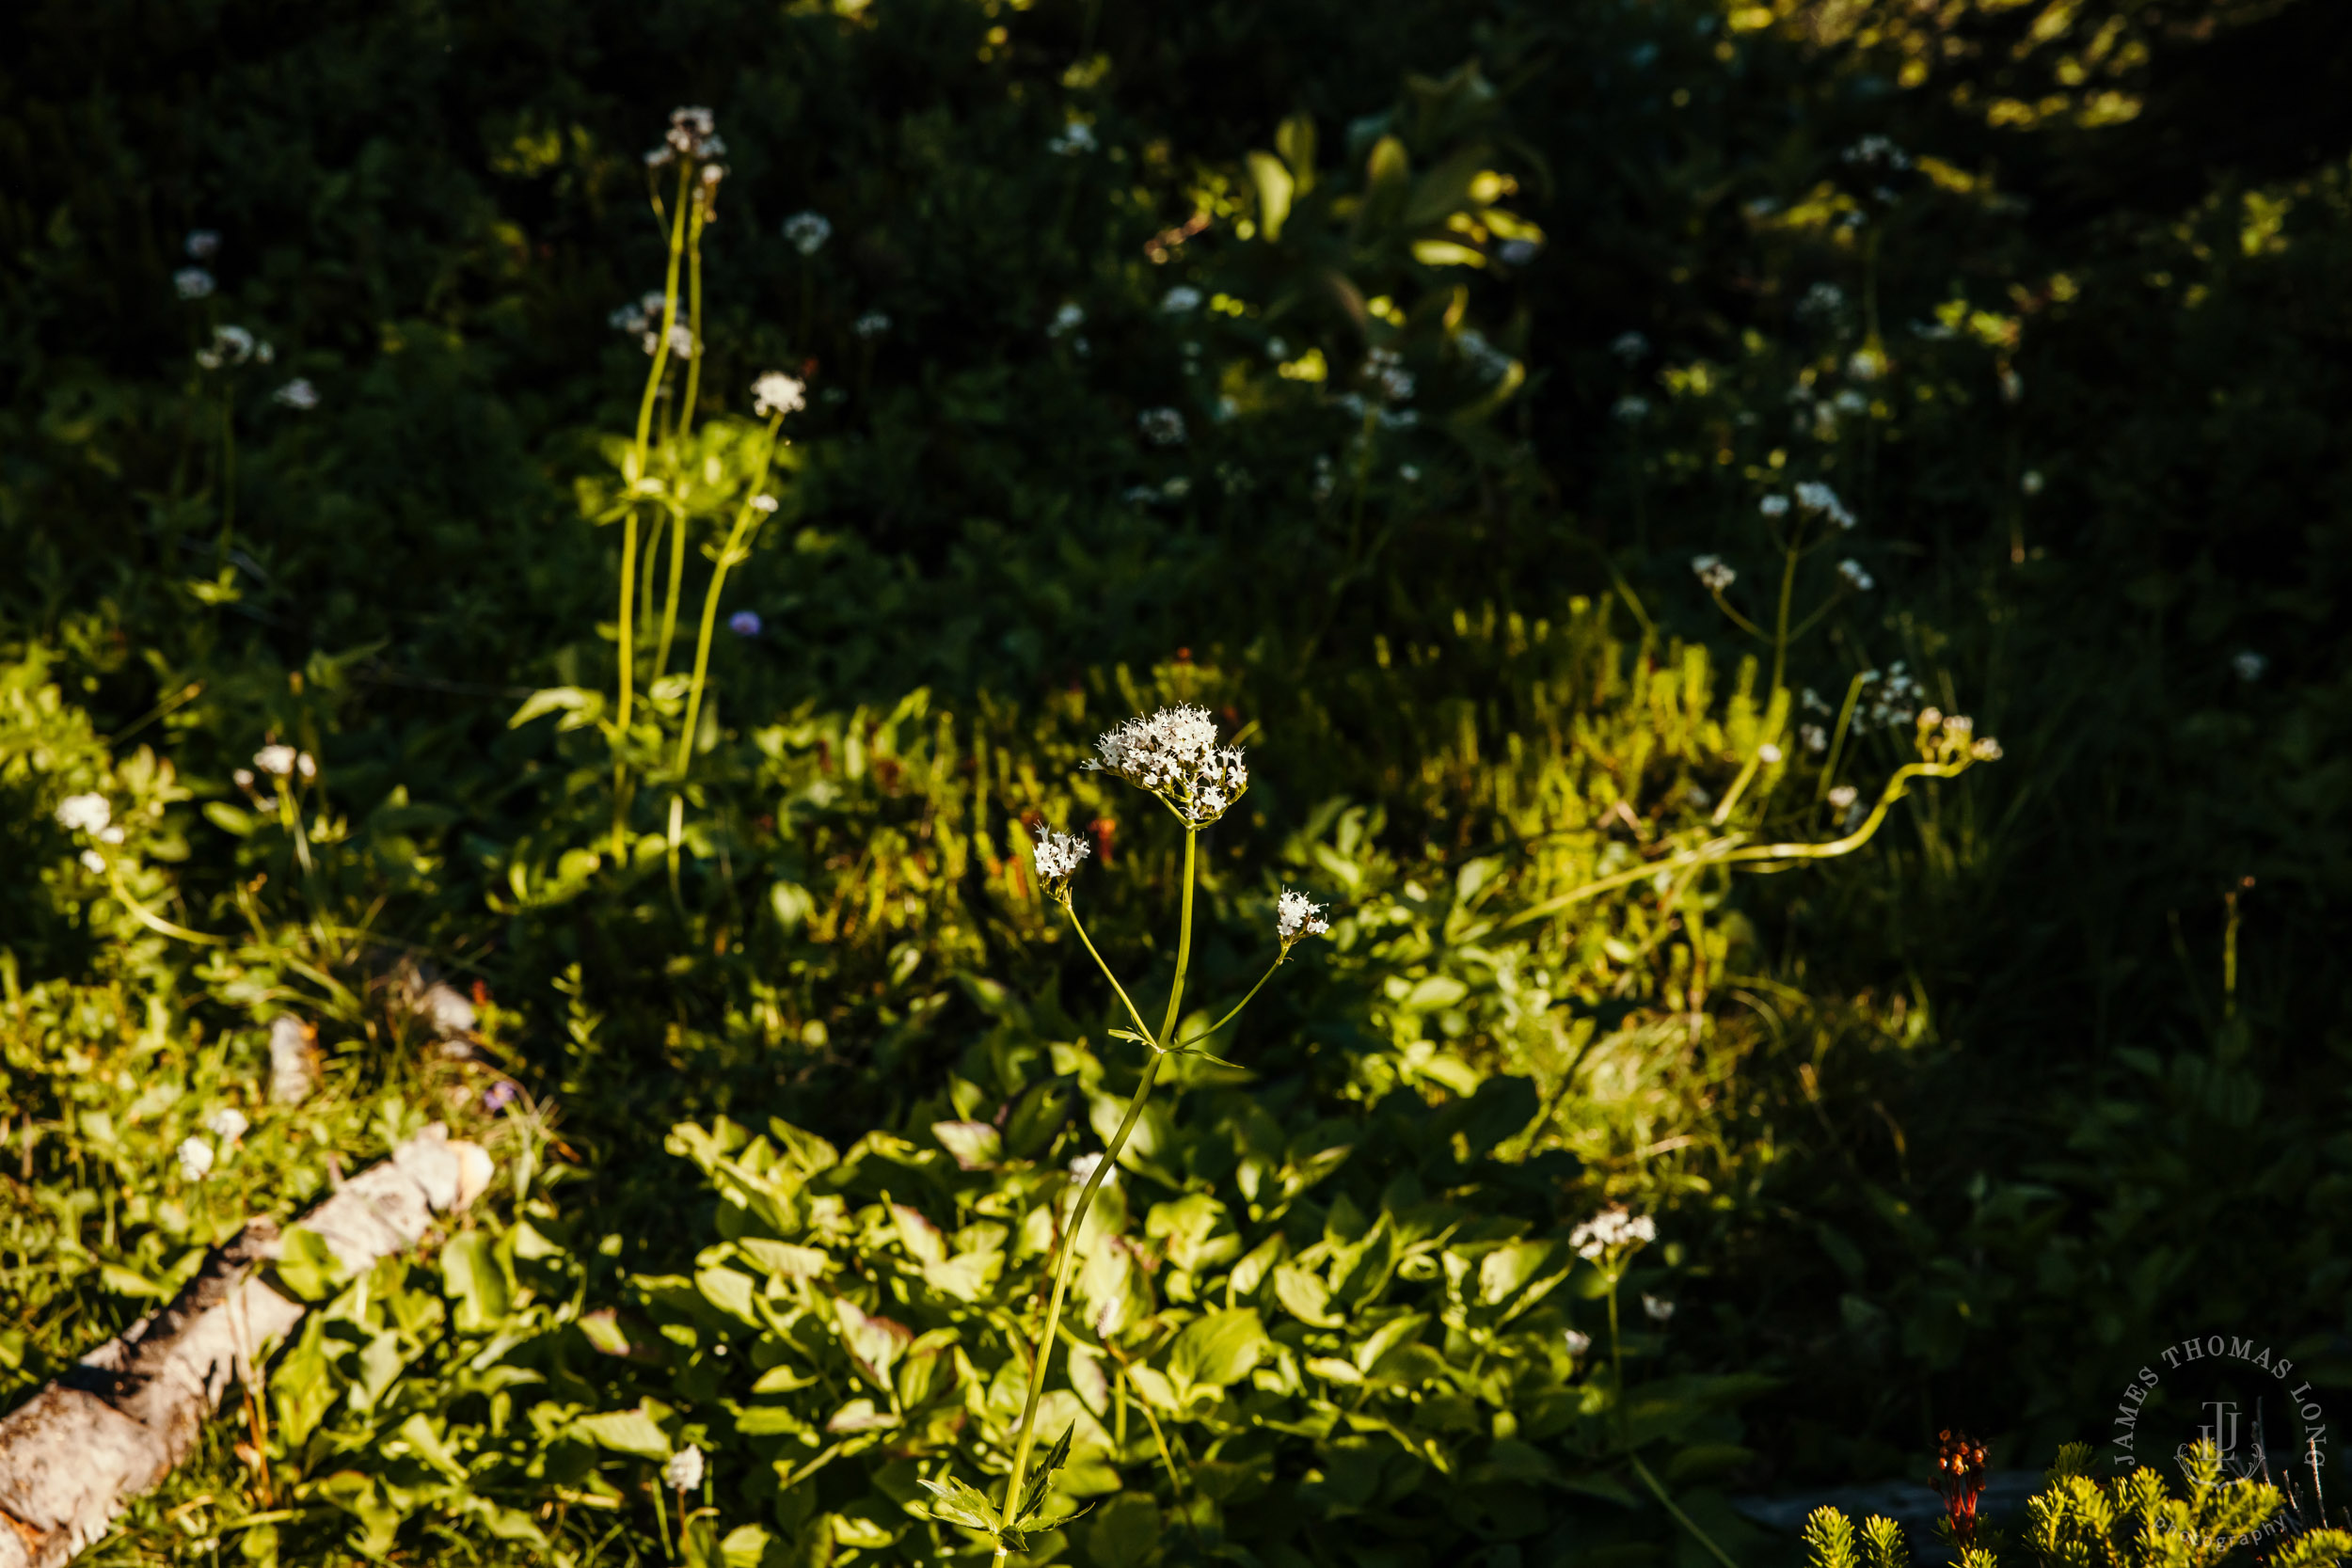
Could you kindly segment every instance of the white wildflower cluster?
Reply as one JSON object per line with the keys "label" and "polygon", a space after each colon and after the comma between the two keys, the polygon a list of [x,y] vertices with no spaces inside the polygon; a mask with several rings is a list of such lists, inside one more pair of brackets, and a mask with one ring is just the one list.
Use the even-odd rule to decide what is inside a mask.
{"label": "white wildflower cluster", "polygon": [[1079,867],[1080,862],[1090,853],[1090,847],[1085,837],[1046,828],[1033,847],[1037,874],[1049,892],[1059,895]]}
{"label": "white wildflower cluster", "polygon": [[1859,802],[1859,791],[1851,784],[1840,784],[1826,792],[1825,799],[1833,808],[1842,813],[1851,812]]}
{"label": "white wildflower cluster", "polygon": [[1649,354],[1650,344],[1645,336],[1637,330],[1629,330],[1619,335],[1611,344],[1611,352],[1629,367],[1637,364]]}
{"label": "white wildflower cluster", "polygon": [[1692,569],[1702,584],[1711,593],[1719,593],[1727,588],[1736,580],[1737,573],[1720,555],[1704,554],[1692,558]]}
{"label": "white wildflower cluster", "polygon": [[1094,150],[1099,144],[1091,125],[1076,120],[1068,120],[1060,135],[1049,140],[1047,144],[1048,150],[1058,155],[1073,156]]}
{"label": "white wildflower cluster", "polygon": [[1278,938],[1284,953],[1305,937],[1327,934],[1329,928],[1325,908],[1295,890],[1285,888],[1279,895],[1277,905]]}
{"label": "white wildflower cluster", "polygon": [[1454,335],[1454,345],[1475,374],[1483,381],[1490,383],[1501,380],[1516,362],[1511,355],[1497,347],[1476,328],[1465,328]]}
{"label": "white wildflower cluster", "polygon": [[[1073,1183],[1081,1187],[1093,1177],[1103,1162],[1103,1156],[1098,1150],[1073,1158],[1067,1167]],[[1104,1174],[1102,1185],[1105,1187],[1116,1185],[1118,1168],[1114,1166]]]}
{"label": "white wildflower cluster", "polygon": [[237,1109],[225,1107],[209,1114],[204,1120],[205,1129],[225,1143],[232,1143],[241,1138],[250,1126],[248,1119]]}
{"label": "white wildflower cluster", "polygon": [[212,1147],[200,1138],[191,1136],[181,1143],[176,1149],[176,1157],[183,1177],[190,1181],[201,1180],[211,1172],[215,1163],[215,1155]]}
{"label": "white wildflower cluster", "polygon": [[1894,727],[1913,721],[1923,689],[1907,671],[1904,661],[1895,661],[1883,674],[1873,669],[1862,676],[1867,694],[1856,715],[1857,726]]}
{"label": "white wildflower cluster", "polygon": [[1913,162],[1899,146],[1883,134],[1869,134],[1844,150],[1842,161],[1851,166],[1864,166],[1896,171],[1907,170]]}
{"label": "white wildflower cluster", "polygon": [[887,313],[878,310],[869,310],[857,317],[851,324],[850,329],[853,334],[863,339],[873,339],[888,331],[892,324],[892,319]]}
{"label": "white wildflower cluster", "polygon": [[812,256],[827,243],[833,233],[833,225],[824,215],[812,210],[803,210],[783,220],[780,230],[783,237],[805,257]]}
{"label": "white wildflower cluster", "polygon": [[652,352],[653,340],[650,335],[657,329],[664,313],[665,293],[659,290],[646,293],[637,302],[617,308],[608,318],[608,325],[619,332],[645,337],[647,353]]}
{"label": "white wildflower cluster", "polygon": [[1593,1342],[1590,1336],[1581,1331],[1572,1328],[1565,1331],[1565,1344],[1570,1357],[1581,1357],[1590,1350]]}
{"label": "white wildflower cluster", "polygon": [[1171,446],[1183,443],[1186,437],[1186,426],[1181,412],[1172,407],[1156,407],[1144,410],[1137,417],[1138,428],[1147,440],[1157,446]]}
{"label": "white wildflower cluster", "polygon": [[1852,558],[1846,558],[1838,562],[1836,570],[1843,582],[1856,592],[1867,592],[1875,587],[1874,578],[1859,562]]}
{"label": "white wildflower cluster", "polygon": [[1407,401],[1413,396],[1416,383],[1413,373],[1403,368],[1400,355],[1391,349],[1376,347],[1369,351],[1364,361],[1363,376],[1386,402],[1400,403]]}
{"label": "white wildflower cluster", "polygon": [[1637,423],[1648,415],[1651,405],[1648,400],[1636,394],[1628,394],[1617,399],[1612,407],[1613,417],[1625,423]]}
{"label": "white wildflower cluster", "polygon": [[1852,354],[1847,362],[1846,372],[1851,379],[1867,384],[1878,380],[1889,369],[1889,363],[1884,354],[1866,346]]}
{"label": "white wildflower cluster", "polygon": [[[700,106],[682,106],[672,111],[670,126],[661,144],[644,155],[647,168],[660,168],[682,158],[723,169],[715,161],[724,156],[725,145],[715,130],[715,118],[710,108]],[[717,179],[706,170],[705,182],[715,183]]]}
{"label": "white wildflower cluster", "polygon": [[186,234],[183,244],[184,249],[189,258],[200,262],[210,261],[217,255],[221,246],[222,237],[216,230],[195,230]]}
{"label": "white wildflower cluster", "polygon": [[59,826],[70,832],[81,832],[96,836],[110,831],[111,806],[103,796],[94,793],[82,793],[66,798],[56,808],[56,818]]}
{"label": "white wildflower cluster", "polygon": [[321,395],[310,381],[303,377],[296,377],[278,388],[272,395],[272,401],[281,406],[300,412],[307,412],[316,408],[321,401]]}
{"label": "white wildflower cluster", "polygon": [[1869,407],[1869,400],[1863,392],[1851,388],[1847,388],[1839,390],[1830,401],[1832,407],[1836,414],[1851,416],[1867,412]]}
{"label": "white wildflower cluster", "polygon": [[182,300],[197,300],[208,297],[215,293],[216,286],[213,274],[201,267],[188,267],[175,271],[172,279],[176,293]]}
{"label": "white wildflower cluster", "polygon": [[1805,751],[1818,754],[1826,752],[1828,743],[1828,735],[1823,726],[1813,723],[1804,723],[1799,726],[1799,739]]}
{"label": "white wildflower cluster", "polygon": [[1833,316],[1844,308],[1846,295],[1837,285],[1827,282],[1817,282],[1798,301],[1796,311],[1799,317],[1810,319]]}
{"label": "white wildflower cluster", "polygon": [[1496,258],[1508,266],[1522,267],[1532,262],[1539,253],[1541,247],[1539,242],[1521,237],[1507,240],[1498,249]]}
{"label": "white wildflower cluster", "polygon": [[1204,297],[1200,290],[1191,286],[1180,284],[1168,289],[1162,298],[1160,308],[1163,312],[1173,315],[1190,312],[1200,305]]}
{"label": "white wildflower cluster", "polygon": [[2043,490],[2045,483],[2044,476],[2037,469],[2029,469],[2025,471],[2020,480],[2020,487],[2023,493],[2028,497],[2037,496]]}
{"label": "white wildflower cluster", "polygon": [[1048,339],[1057,339],[1073,331],[1085,322],[1086,311],[1074,302],[1065,301],[1057,309],[1045,330]]}
{"label": "white wildflower cluster", "polygon": [[780,418],[784,415],[805,408],[805,387],[803,382],[778,372],[769,372],[758,377],[753,385],[753,410],[756,416]]}
{"label": "white wildflower cluster", "polygon": [[1791,505],[1787,496],[1775,493],[1766,495],[1758,502],[1759,513],[1767,518],[1776,519],[1786,515]]}
{"label": "white wildflower cluster", "polygon": [[1644,1291],[1641,1298],[1645,1315],[1654,1322],[1662,1325],[1670,1322],[1676,1312],[1677,1305],[1673,1300]]}
{"label": "white wildflower cluster", "polygon": [[2233,656],[2230,661],[2233,671],[2240,680],[2250,684],[2260,679],[2266,670],[2268,662],[2265,656],[2252,650],[2243,650]]}
{"label": "white wildflower cluster", "polygon": [[1816,481],[1803,483],[1795,486],[1795,498],[1798,505],[1806,511],[1820,513],[1842,530],[1852,530],[1859,521],[1827,484]]}
{"label": "white wildflower cluster", "polygon": [[668,1459],[662,1467],[661,1475],[664,1484],[674,1490],[683,1492],[692,1490],[701,1484],[705,1472],[705,1457],[697,1448],[689,1445]]}
{"label": "white wildflower cluster", "polygon": [[1218,747],[1216,720],[1206,709],[1185,705],[1161,710],[1148,718],[1135,718],[1098,737],[1098,758],[1089,760],[1087,767],[1125,779],[1160,798],[1192,829],[1215,822],[1241,798],[1248,786],[1248,771],[1240,749]]}
{"label": "white wildflower cluster", "polygon": [[1586,1260],[1612,1259],[1656,1239],[1657,1229],[1653,1219],[1645,1215],[1635,1216],[1620,1206],[1613,1206],[1576,1227],[1569,1235],[1570,1245]]}
{"label": "white wildflower cluster", "polygon": [[266,365],[274,360],[274,347],[241,325],[229,325],[215,326],[211,344],[196,352],[195,358],[200,368],[209,371],[242,365],[249,361]]}
{"label": "white wildflower cluster", "polygon": [[318,769],[315,759],[309,753],[281,743],[273,743],[264,746],[253,755],[253,764],[261,772],[280,779],[297,775],[305,781],[315,779]]}

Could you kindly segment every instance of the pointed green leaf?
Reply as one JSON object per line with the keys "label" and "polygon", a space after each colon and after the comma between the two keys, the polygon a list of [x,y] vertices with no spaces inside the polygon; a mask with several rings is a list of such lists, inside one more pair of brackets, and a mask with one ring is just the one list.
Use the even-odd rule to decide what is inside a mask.
{"label": "pointed green leaf", "polygon": [[1016,1522],[1025,1524],[1041,1506],[1050,1490],[1054,1475],[1068,1462],[1075,1429],[1074,1422],[1070,1423],[1029,1480],[1016,1516]]}

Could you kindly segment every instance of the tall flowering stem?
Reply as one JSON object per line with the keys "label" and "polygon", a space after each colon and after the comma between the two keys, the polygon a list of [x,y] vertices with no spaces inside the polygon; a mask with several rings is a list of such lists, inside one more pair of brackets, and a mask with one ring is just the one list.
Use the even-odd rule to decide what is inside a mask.
{"label": "tall flowering stem", "polygon": [[[1186,830],[1178,956],[1163,1025],[1153,1040],[1139,1081],[1121,1120],[1080,1192],[1064,1234],[1044,1324],[1031,1359],[1030,1377],[1000,1519],[1001,1531],[1014,1528],[1035,1436],[1036,1418],[1085,1220],[1102,1185],[1108,1179],[1151,1095],[1179,1017],[1192,935],[1198,830]],[[1009,1546],[1000,1533],[995,1557],[1001,1562],[1009,1554]],[[1089,940],[1088,950],[1103,964]]]}
{"label": "tall flowering stem", "polygon": [[749,541],[760,519],[775,509],[776,501],[764,488],[772,462],[786,408],[777,405],[770,417],[763,451],[751,490],[740,505],[728,538],[718,558],[707,592],[684,720],[674,769],[682,780],[690,759],[707,673],[709,654],[724,581],[730,567],[749,556]]}
{"label": "tall flowering stem", "polygon": [[1054,1267],[1054,1283],[1029,1363],[1029,1380],[1003,1501],[996,1513],[996,1561],[1004,1561],[1024,1531],[1044,1527],[1025,1522],[1041,1501],[1056,1458],[1038,1482],[1039,1499],[1024,1498],[1036,1436],[1036,1421],[1087,1217],[1149,1101],[1168,1055],[1184,1053],[1238,1016],[1301,939],[1328,929],[1321,909],[1300,894],[1285,890],[1277,911],[1278,953],[1273,965],[1242,1000],[1206,1031],[1179,1044],[1176,1039],[1190,962],[1199,856],[1198,834],[1223,816],[1248,789],[1248,774],[1238,749],[1217,747],[1216,721],[1203,709],[1182,705],[1124,724],[1102,736],[1092,768],[1118,776],[1155,795],[1183,823],[1185,829],[1178,948],[1163,1021],[1156,1031],[1149,1030],[1129,994],[1099,953],[1076,913],[1068,885],[1089,850],[1083,837],[1048,829],[1034,846],[1039,880],[1067,913],[1079,939],[1117,993],[1149,1055],[1120,1123],[1089,1171],[1070,1213]]}

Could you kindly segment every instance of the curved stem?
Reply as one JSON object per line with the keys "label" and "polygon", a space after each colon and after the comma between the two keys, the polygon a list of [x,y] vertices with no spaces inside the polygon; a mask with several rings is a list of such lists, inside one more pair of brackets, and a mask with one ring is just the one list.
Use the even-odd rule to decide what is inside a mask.
{"label": "curved stem", "polygon": [[725,576],[731,565],[747,552],[746,541],[761,515],[753,503],[764,491],[783,416],[781,411],[771,418],[762,462],[757,466],[751,491],[742,502],[727,540],[716,562],[708,588],[698,635],[695,659],[675,770],[682,779],[690,760],[702,696],[706,686],[710,646]]}
{"label": "curved stem", "polygon": [[1275,962],[1243,998],[1222,1018],[1206,1029],[1168,1049],[1181,1051],[1213,1037],[1243,1010],[1279,967],[1288,955],[1286,951],[1276,958]]}
{"label": "curved stem", "polygon": [[1096,962],[1127,1011],[1138,1033],[1149,1037],[1149,1030],[1122,985],[1101,956],[1075,913],[1074,908],[1065,892],[1061,901],[1082,942]]}
{"label": "curved stem", "polygon": [[665,673],[675,630],[677,610],[681,596],[687,542],[688,519],[681,511],[673,520],[670,527],[671,548],[668,579],[652,673],[656,680]]}
{"label": "curved stem", "polygon": [[105,869],[111,890],[139,922],[162,935],[202,944],[226,945],[229,938],[194,931],[177,925],[151,911],[127,890],[121,879],[119,867],[109,859]]}
{"label": "curved stem", "polygon": [[[1147,1059],[1140,1080],[1122,1119],[1078,1196],[1064,1237],[1044,1326],[1032,1359],[1029,1384],[999,1526],[1006,1530],[1013,1527],[1034,1439],[1036,1418],[1084,1223],[1097,1192],[1109,1176],[1149,1097],[1164,1058],[1155,1053]],[[1002,1561],[1008,1551],[1000,1536],[996,1556]]]}
{"label": "curved stem", "polygon": [[1759,627],[1731,606],[1720,588],[1713,588],[1710,592],[1720,610],[1739,627],[1751,635],[1763,639],[1765,635]]}
{"label": "curved stem", "polygon": [[[681,162],[679,202],[672,219],[661,322],[639,410],[631,456],[624,476],[632,493],[645,483],[653,413],[667,363],[670,333],[675,324],[678,277],[683,250],[688,169]],[[617,635],[620,670],[616,725],[625,732],[631,717],[634,688],[634,643],[632,620],[637,524],[636,506],[632,504],[626,518]],[[616,851],[620,832],[616,827]]]}
{"label": "curved stem", "polygon": [[[1030,1368],[1030,1380],[1000,1518],[1000,1530],[1012,1528],[1035,1437],[1035,1421],[1085,1219],[1102,1184],[1109,1176],[1148,1100],[1165,1058],[1156,1049],[1145,1062],[1141,1078],[1120,1124],[1078,1196],[1064,1237],[1044,1325]],[[1178,1017],[1190,948],[1198,832],[1186,832],[1178,959],[1166,1021],[1155,1043],[1164,1045],[1171,1036]],[[1009,1548],[1000,1533],[994,1559],[1001,1563],[1009,1555]]]}
{"label": "curved stem", "polygon": [[1947,764],[1916,763],[1897,769],[1873,810],[1853,832],[1838,839],[1819,843],[1745,844],[1743,834],[1725,835],[1657,862],[1646,863],[1585,884],[1529,907],[1497,925],[1498,931],[1553,915],[1584,899],[1660,875],[1710,863],[1743,863],[1769,861],[1818,860],[1840,857],[1861,847],[1879,829],[1892,804],[1903,797],[1909,779],[1915,777],[1953,778],[1971,765],[1968,759]]}
{"label": "curved stem", "polygon": [[699,381],[704,355],[704,342],[701,331],[702,293],[700,242],[706,220],[706,203],[699,189],[693,198],[687,258],[689,279],[689,320],[693,344],[688,362],[686,381],[676,432],[681,438],[691,435],[698,396]]}

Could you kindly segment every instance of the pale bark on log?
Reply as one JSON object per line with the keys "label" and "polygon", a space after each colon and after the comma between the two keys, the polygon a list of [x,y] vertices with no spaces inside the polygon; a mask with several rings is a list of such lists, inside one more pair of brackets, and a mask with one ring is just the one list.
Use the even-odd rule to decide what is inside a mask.
{"label": "pale bark on log", "polygon": [[[171,1304],[95,1350],[21,1408],[0,1418],[0,1568],[58,1568],[101,1536],[133,1498],[155,1486],[188,1455],[230,1385],[248,1378],[253,1355],[287,1338],[308,1310],[250,1275],[253,1264],[278,1256],[279,1239],[276,1225],[261,1219],[214,1253]],[[349,1182],[297,1222],[322,1237],[342,1262],[356,1272],[416,1243],[438,1216],[464,1210],[487,1187],[494,1166],[479,1145],[453,1140],[437,1123]]]}

